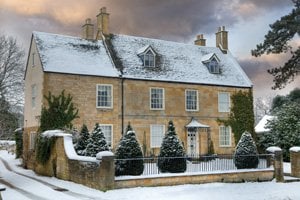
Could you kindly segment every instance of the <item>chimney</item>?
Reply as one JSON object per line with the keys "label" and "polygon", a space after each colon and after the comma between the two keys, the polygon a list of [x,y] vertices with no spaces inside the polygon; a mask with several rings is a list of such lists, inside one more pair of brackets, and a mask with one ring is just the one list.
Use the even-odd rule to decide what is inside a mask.
{"label": "chimney", "polygon": [[97,32],[96,39],[102,39],[102,35],[109,35],[109,13],[106,12],[106,7],[102,7],[100,10],[100,12],[97,16]]}
{"label": "chimney", "polygon": [[84,25],[82,27],[82,38],[84,39],[93,40],[94,38],[94,26],[91,22],[91,19],[89,18],[87,18]]}
{"label": "chimney", "polygon": [[228,31],[225,31],[225,26],[222,26],[218,28],[218,32],[216,34],[216,47],[218,47],[224,52],[222,53],[227,53],[228,47]]}
{"label": "chimney", "polygon": [[195,45],[202,46],[206,46],[206,39],[204,39],[203,34],[199,34],[201,35],[197,35],[197,37],[195,41],[194,42]]}

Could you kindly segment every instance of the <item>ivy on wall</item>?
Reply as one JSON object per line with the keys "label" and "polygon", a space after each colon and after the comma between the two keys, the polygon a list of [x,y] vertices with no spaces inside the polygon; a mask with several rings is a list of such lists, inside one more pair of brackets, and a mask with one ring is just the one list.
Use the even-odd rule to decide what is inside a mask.
{"label": "ivy on wall", "polygon": [[244,92],[240,90],[232,95],[231,98],[231,109],[228,120],[218,119],[218,123],[222,123],[226,126],[230,126],[234,134],[235,144],[237,144],[242,134],[246,131],[250,132],[255,141],[257,141],[256,136],[254,130],[254,118],[253,103],[253,99],[252,90],[251,90]]}

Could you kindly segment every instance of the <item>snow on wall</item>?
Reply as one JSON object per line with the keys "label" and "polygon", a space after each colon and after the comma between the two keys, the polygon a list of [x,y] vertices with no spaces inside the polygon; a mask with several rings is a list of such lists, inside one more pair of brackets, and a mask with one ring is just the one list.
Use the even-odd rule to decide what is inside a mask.
{"label": "snow on wall", "polygon": [[266,151],[271,153],[275,153],[275,151],[281,151],[283,150],[279,147],[275,146],[270,146],[272,147],[268,147],[266,150]]}
{"label": "snow on wall", "polygon": [[291,147],[289,150],[289,151],[294,152],[300,152],[300,147],[296,146],[298,147],[294,146],[296,147]]}
{"label": "snow on wall", "polygon": [[[112,43],[118,58],[121,60],[124,67],[123,71],[126,78],[142,79],[168,81],[205,84],[245,87],[251,87],[252,83],[246,75],[230,52],[226,54],[222,53],[220,49],[215,47],[206,47],[194,45],[173,42],[146,38],[121,35],[114,35],[112,38]],[[149,44],[158,55],[160,63],[154,68],[142,66],[142,60],[136,55],[140,50]],[[221,67],[221,74],[211,74],[202,62],[202,58],[214,54],[219,58]]]}
{"label": "snow on wall", "polygon": [[66,36],[47,33],[37,32],[33,32],[33,36],[36,42],[38,50],[39,56],[40,56],[43,68],[44,71],[49,72],[68,73],[73,74],[92,75],[99,76],[118,77],[119,73],[113,65],[102,42],[102,40],[96,41],[91,41],[75,37]]}

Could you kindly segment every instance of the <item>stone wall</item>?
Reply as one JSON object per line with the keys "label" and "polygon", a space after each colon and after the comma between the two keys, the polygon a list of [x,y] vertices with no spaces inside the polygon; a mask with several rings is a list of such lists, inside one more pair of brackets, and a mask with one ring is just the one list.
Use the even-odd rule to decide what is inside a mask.
{"label": "stone wall", "polygon": [[[95,159],[97,158],[77,156],[71,142],[71,136],[57,136],[54,147],[52,150],[50,159],[46,165],[35,165],[35,171],[40,174],[50,176],[54,176],[61,179],[85,185],[89,187],[101,190],[107,190],[117,188],[122,188],[146,186],[163,186],[185,184],[193,184],[217,182],[233,182],[256,181],[268,181],[272,180],[274,176],[274,172],[273,168],[262,170],[245,170],[228,172],[224,172],[208,174],[188,175],[189,174],[171,175],[158,175],[158,177],[146,177],[142,176],[132,177],[129,179],[124,179],[124,177],[115,177],[114,158],[113,156],[105,156],[100,160]],[[67,140],[67,139],[69,139],[69,144]]]}
{"label": "stone wall", "polygon": [[168,186],[172,185],[191,184],[211,183],[216,182],[236,183],[248,181],[253,181],[251,182],[260,181],[271,181],[274,176],[274,169],[267,169],[258,171],[252,170],[239,172],[221,173],[206,174],[178,176],[171,176],[151,178],[140,178],[123,180],[117,178],[115,182],[115,188],[122,188],[154,186]]}

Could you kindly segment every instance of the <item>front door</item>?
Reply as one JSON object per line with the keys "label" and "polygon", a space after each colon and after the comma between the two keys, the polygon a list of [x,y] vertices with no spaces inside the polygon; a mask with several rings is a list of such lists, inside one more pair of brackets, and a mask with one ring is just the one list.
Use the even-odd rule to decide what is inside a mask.
{"label": "front door", "polygon": [[196,156],[198,153],[198,148],[199,150],[198,144],[199,144],[198,140],[198,136],[197,129],[195,128],[190,128],[188,129],[187,144],[187,150],[188,156]]}

